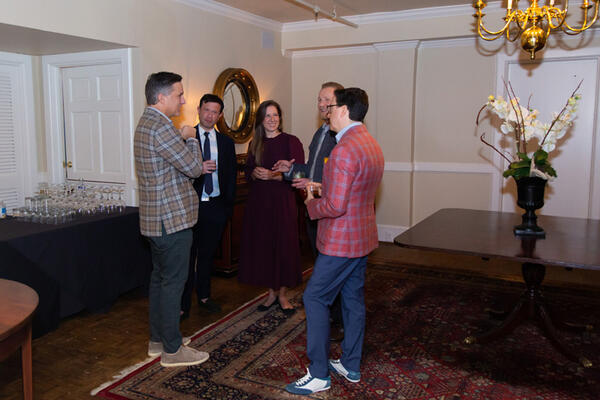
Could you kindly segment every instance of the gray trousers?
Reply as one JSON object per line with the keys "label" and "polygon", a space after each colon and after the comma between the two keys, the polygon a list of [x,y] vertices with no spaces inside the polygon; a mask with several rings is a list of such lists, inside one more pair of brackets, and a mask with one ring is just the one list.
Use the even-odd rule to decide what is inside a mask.
{"label": "gray trousers", "polygon": [[175,353],[182,344],[182,337],[179,329],[180,305],[184,286],[187,279],[189,263],[190,249],[192,242],[192,232],[190,228],[168,235],[162,227],[162,237],[147,237],[150,243],[153,267],[150,280],[149,297],[150,340],[156,342],[162,342],[164,351],[168,353]]}

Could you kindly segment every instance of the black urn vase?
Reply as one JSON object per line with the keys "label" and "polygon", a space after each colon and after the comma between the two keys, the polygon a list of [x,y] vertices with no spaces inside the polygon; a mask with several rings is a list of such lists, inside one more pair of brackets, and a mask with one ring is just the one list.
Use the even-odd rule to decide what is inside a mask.
{"label": "black urn vase", "polygon": [[547,180],[537,177],[525,177],[516,180],[517,188],[517,204],[526,211],[522,216],[522,223],[514,227],[513,231],[516,236],[524,236],[545,237],[545,233],[543,229],[537,225],[537,217],[534,211],[544,206],[544,191]]}

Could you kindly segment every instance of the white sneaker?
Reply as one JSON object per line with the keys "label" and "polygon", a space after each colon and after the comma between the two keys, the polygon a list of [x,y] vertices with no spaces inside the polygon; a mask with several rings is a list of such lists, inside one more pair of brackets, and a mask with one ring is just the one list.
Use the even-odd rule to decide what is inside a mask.
{"label": "white sneaker", "polygon": [[337,373],[345,378],[349,381],[355,383],[359,382],[361,376],[360,372],[357,372],[348,370],[344,367],[339,359],[329,359],[329,370]]}
{"label": "white sneaker", "polygon": [[320,378],[312,377],[309,370],[307,370],[307,374],[303,377],[292,383],[288,384],[285,388],[285,390],[291,393],[296,394],[305,395],[313,393],[330,389],[331,382],[329,377],[324,378]]}
{"label": "white sneaker", "polygon": [[162,352],[160,364],[164,367],[168,367],[189,366],[201,364],[209,359],[209,355],[208,353],[196,350],[187,346],[181,345],[176,353],[170,353]]}
{"label": "white sneaker", "polygon": [[[149,341],[148,350],[148,356],[153,357],[160,355],[163,351],[163,347],[162,342],[157,342]],[[188,345],[191,341],[191,337],[182,337],[182,344],[184,345]]]}

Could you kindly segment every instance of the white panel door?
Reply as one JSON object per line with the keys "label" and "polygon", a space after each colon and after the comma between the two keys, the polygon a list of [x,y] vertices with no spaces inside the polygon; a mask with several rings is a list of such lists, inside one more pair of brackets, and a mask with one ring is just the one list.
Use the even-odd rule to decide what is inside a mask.
{"label": "white panel door", "polygon": [[[584,80],[579,92],[582,96],[573,126],[558,143],[556,149],[548,155],[552,165],[557,172],[557,178],[546,185],[545,205],[537,214],[584,218],[593,217],[592,209],[593,169],[596,163],[594,159],[595,135],[595,111],[597,103],[598,58],[573,58],[544,59],[540,62],[531,64],[512,63],[508,65],[507,76],[522,104],[526,105],[530,96],[530,107],[540,111],[539,119],[544,122],[551,122],[553,112],[560,112],[569,97],[580,81]],[[516,185],[512,178],[507,180],[502,199],[502,210],[520,213],[524,212],[516,204]],[[514,146],[509,149],[514,154]]]}
{"label": "white panel door", "polygon": [[88,66],[63,68],[62,72],[65,124],[65,153],[68,166],[66,170],[66,179],[120,183],[125,183],[126,179],[123,143],[124,139],[123,126],[123,87],[120,63]]}
{"label": "white panel door", "polygon": [[0,200],[5,201],[8,211],[24,204],[23,195],[25,190],[23,161],[23,146],[21,141],[22,133],[22,117],[17,106],[19,93],[17,89],[18,83],[18,66],[0,65]]}

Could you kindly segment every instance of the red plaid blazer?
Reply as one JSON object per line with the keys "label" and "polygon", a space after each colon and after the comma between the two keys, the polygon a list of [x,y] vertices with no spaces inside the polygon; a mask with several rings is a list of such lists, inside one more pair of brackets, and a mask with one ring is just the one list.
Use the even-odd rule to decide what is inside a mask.
{"label": "red plaid blazer", "polygon": [[318,219],[317,248],[321,253],[332,256],[353,258],[365,256],[378,246],[378,239],[374,206],[376,191],[382,179],[384,168],[384,159],[382,151],[375,139],[370,134],[362,123],[349,129],[334,148],[324,168],[322,187],[322,197],[306,203],[310,219]]}

